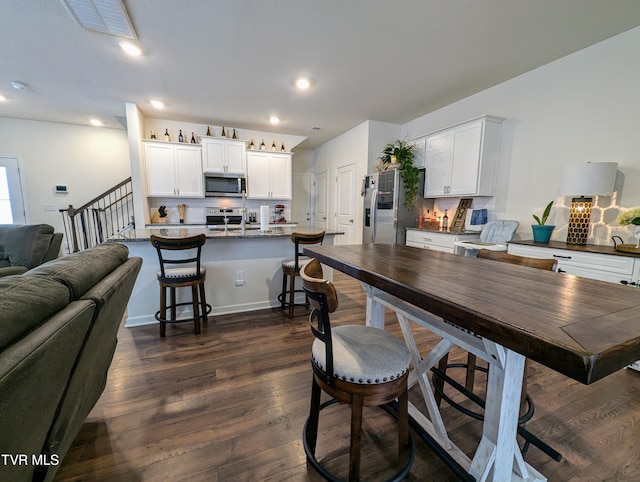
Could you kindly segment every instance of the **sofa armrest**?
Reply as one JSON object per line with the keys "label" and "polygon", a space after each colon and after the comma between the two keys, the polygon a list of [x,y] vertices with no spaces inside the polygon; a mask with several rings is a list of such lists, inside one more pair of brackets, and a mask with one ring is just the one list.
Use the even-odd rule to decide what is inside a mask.
{"label": "sofa armrest", "polygon": [[28,269],[27,267],[21,266],[11,266],[9,267],[1,267],[0,270],[0,278],[3,277],[13,275],[19,275],[25,273]]}

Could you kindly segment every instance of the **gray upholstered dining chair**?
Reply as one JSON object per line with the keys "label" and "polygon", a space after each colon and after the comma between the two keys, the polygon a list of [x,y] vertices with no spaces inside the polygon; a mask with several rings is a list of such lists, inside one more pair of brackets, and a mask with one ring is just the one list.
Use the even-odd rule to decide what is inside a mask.
{"label": "gray upholstered dining chair", "polygon": [[[324,468],[315,456],[320,410],[335,402],[351,404],[351,427],[349,461],[349,481],[358,481],[360,476],[360,456],[363,406],[384,406],[389,410],[388,404],[397,399],[398,441],[400,460],[404,460],[403,465],[391,480],[399,481],[407,475],[413,461],[413,448],[408,425],[408,392],[407,383],[410,360],[410,354],[404,342],[390,333],[373,327],[361,325],[344,325],[333,327],[328,316],[337,309],[338,299],[334,284],[322,278],[322,267],[318,259],[311,259],[300,271],[304,289],[308,297],[312,310],[309,320],[312,332],[316,338],[312,347],[312,364],[313,372],[310,414],[305,424],[303,435],[303,445],[309,462],[325,479],[334,481],[341,480]],[[328,394],[332,399],[320,405],[321,390]]]}

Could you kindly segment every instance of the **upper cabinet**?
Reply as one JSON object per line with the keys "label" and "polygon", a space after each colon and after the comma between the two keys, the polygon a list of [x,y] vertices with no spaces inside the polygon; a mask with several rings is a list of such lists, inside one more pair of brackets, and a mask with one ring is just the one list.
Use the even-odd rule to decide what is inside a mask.
{"label": "upper cabinet", "polygon": [[156,141],[144,141],[145,167],[147,183],[147,195],[163,197],[204,197],[201,151],[201,147],[197,145]]}
{"label": "upper cabinet", "polygon": [[292,154],[282,152],[250,151],[247,151],[247,199],[254,199],[290,200],[292,197]]}
{"label": "upper cabinet", "polygon": [[201,137],[204,172],[215,173],[222,173],[245,174],[246,145],[245,141],[224,138],[204,137]]}
{"label": "upper cabinet", "polygon": [[500,143],[501,126],[504,119],[489,116],[485,116],[426,136],[425,159],[426,178],[424,198],[472,196],[494,196]]}

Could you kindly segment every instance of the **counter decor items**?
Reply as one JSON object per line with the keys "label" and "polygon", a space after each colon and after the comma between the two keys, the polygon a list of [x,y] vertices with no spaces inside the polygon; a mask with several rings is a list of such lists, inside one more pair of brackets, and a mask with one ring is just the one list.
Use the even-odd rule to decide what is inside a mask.
{"label": "counter decor items", "polygon": [[400,172],[405,192],[405,199],[404,204],[406,208],[411,209],[418,192],[419,178],[419,169],[414,166],[415,148],[415,144],[406,140],[397,139],[385,146],[380,157],[381,165],[381,170],[385,170],[390,167],[396,165]]}
{"label": "counter decor items", "polygon": [[260,208],[260,231],[265,232],[267,232],[269,227],[270,215],[270,209],[268,205],[261,205]]}
{"label": "counter decor items", "polygon": [[623,251],[636,253],[640,253],[640,207],[636,207],[628,210],[618,215],[616,219],[616,223],[623,226],[634,225],[634,235],[637,241],[635,246],[631,244],[617,244],[615,238],[622,239],[616,235],[612,239],[614,243],[614,248],[619,251]]}
{"label": "counter decor items", "polygon": [[167,221],[167,212],[166,207],[165,205],[161,205],[156,212],[152,215],[151,222],[154,223],[166,223]]}
{"label": "counter decor items", "polygon": [[177,206],[179,213],[179,223],[182,224],[184,223],[184,220],[186,212],[187,205],[185,204],[180,204]]}
{"label": "counter decor items", "polygon": [[472,198],[462,198],[459,202],[456,212],[450,227],[448,231],[455,232],[460,232],[464,230],[466,221],[467,211],[471,206],[472,202]]}
{"label": "counter decor items", "polygon": [[552,233],[555,228],[555,225],[547,225],[545,224],[549,216],[553,204],[552,200],[546,207],[541,217],[539,217],[533,213],[533,217],[537,224],[533,224],[532,227],[534,242],[544,243],[548,243],[551,237]]}

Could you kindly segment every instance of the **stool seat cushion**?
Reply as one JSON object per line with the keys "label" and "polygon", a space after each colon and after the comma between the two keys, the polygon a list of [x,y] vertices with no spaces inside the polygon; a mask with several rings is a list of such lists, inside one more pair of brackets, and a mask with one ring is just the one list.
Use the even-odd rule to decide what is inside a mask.
{"label": "stool seat cushion", "polygon": [[[189,267],[171,268],[165,269],[165,279],[170,279],[174,280],[180,278],[186,278],[188,279],[195,278],[197,274],[197,269],[194,265],[194,267]],[[206,271],[205,267],[201,267],[201,277],[204,278]],[[162,279],[162,274],[161,270],[157,270],[157,275],[158,279]]]}
{"label": "stool seat cushion", "polygon": [[[292,258],[287,258],[282,261],[282,267],[294,269],[295,267],[295,257],[290,257]],[[306,256],[299,256],[298,258],[299,268],[301,268],[305,265],[310,262],[312,258],[310,258]]]}
{"label": "stool seat cushion", "polygon": [[[333,352],[334,377],[351,383],[366,384],[379,384],[388,382],[400,377],[409,369],[410,355],[405,343],[390,333],[380,329],[359,325],[348,325],[331,328]],[[312,361],[322,372],[326,370],[324,342],[316,338],[312,347]]]}

